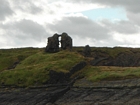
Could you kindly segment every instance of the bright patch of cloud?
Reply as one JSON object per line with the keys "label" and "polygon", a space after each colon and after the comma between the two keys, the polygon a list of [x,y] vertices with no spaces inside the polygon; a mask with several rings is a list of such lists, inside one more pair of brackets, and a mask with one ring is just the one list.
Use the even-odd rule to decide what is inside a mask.
{"label": "bright patch of cloud", "polygon": [[113,34],[114,40],[115,40],[119,42],[118,45],[118,46],[129,47],[139,47],[140,45],[140,38],[139,40],[140,35],[138,34],[129,35],[125,34],[117,33],[116,32]]}

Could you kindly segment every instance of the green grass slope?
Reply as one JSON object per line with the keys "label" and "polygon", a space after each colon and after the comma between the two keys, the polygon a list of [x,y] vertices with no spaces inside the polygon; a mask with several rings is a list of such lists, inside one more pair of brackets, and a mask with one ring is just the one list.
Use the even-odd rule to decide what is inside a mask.
{"label": "green grass slope", "polygon": [[[23,51],[22,53],[15,53],[9,57],[17,56],[15,58],[19,57],[18,56],[18,54],[22,54],[20,55],[25,56],[23,60],[17,59],[21,61],[20,62],[15,68],[11,70],[1,69],[0,76],[0,84],[2,85],[25,86],[41,85],[47,82],[49,78],[49,72],[50,70],[54,70],[57,72],[62,72],[67,73],[74,65],[78,63],[84,59],[81,55],[75,52],[63,51],[61,51],[57,53],[44,53],[44,51],[36,49],[34,55],[32,52],[32,54],[27,56],[26,53]],[[5,58],[5,62],[7,59],[8,58]],[[4,68],[6,68],[5,66]]]}
{"label": "green grass slope", "polygon": [[44,49],[30,48],[19,48],[17,49],[0,49],[0,72],[7,69],[13,65],[15,63],[13,62],[21,61],[28,57],[29,56],[38,52]]}
{"label": "green grass slope", "polygon": [[[61,72],[68,73],[71,68],[72,67],[81,61],[85,60],[87,62],[87,66],[83,69],[79,71],[72,75],[73,78],[76,75],[78,75],[87,79],[87,80],[95,82],[95,81],[108,80],[114,80],[130,78],[139,78],[140,76],[140,67],[117,67],[97,66],[90,66],[89,61],[93,58],[84,58],[81,54],[83,50],[83,47],[74,47],[72,52],[66,51],[68,50],[57,52],[59,53],[44,53],[44,49],[42,48],[29,48],[9,49],[0,49],[0,85],[15,86],[22,86],[26,87],[31,86],[37,86],[45,84],[49,79],[49,72],[50,70],[54,70],[57,72]],[[117,47],[113,48],[109,48],[105,47],[106,48],[98,48],[94,47],[90,49],[93,51],[91,52],[97,51],[106,53],[114,57],[118,54],[120,53],[127,52],[131,52],[140,51],[140,49],[125,48]],[[8,68],[13,66],[12,65],[17,61],[20,63],[13,69],[8,70]]]}
{"label": "green grass slope", "polygon": [[81,72],[80,75],[84,77],[88,80],[94,82],[105,80],[120,80],[125,79],[136,78],[140,78],[140,67],[115,67],[111,66],[113,67],[109,66],[88,66],[81,71],[79,72]]}

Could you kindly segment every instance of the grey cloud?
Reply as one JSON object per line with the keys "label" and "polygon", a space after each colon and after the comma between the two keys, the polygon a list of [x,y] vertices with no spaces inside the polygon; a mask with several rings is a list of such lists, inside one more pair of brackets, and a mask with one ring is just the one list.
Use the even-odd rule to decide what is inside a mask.
{"label": "grey cloud", "polygon": [[100,25],[94,22],[93,21],[83,17],[66,17],[64,18],[60,21],[56,21],[55,24],[48,24],[47,27],[48,27],[55,32],[62,33],[62,32],[66,32],[74,36],[75,35],[80,36],[78,37],[83,37],[83,38],[87,37],[99,40],[103,40],[109,38],[107,37],[112,37],[108,34],[109,32],[109,30],[107,28],[103,27]]}
{"label": "grey cloud", "polygon": [[128,12],[127,15],[128,18],[137,25],[139,25],[140,27],[140,20],[139,22],[140,17],[140,13],[134,14],[136,13]]}
{"label": "grey cloud", "polygon": [[0,20],[5,20],[6,17],[12,15],[14,13],[11,8],[9,2],[8,2],[5,0],[0,0]]}
{"label": "grey cloud", "polygon": [[49,35],[45,29],[44,27],[37,23],[30,20],[24,20],[26,19],[22,20],[18,22],[9,23],[4,25],[2,23],[0,26],[5,32],[5,34],[7,37],[6,41],[7,40],[11,40],[9,41],[13,42],[13,45],[20,46],[35,46],[37,44],[43,42],[41,41],[46,41],[46,39]]}
{"label": "grey cloud", "polygon": [[38,7],[34,5],[33,5],[31,6],[30,7],[30,13],[34,14],[41,13],[43,11],[42,8]]}
{"label": "grey cloud", "polygon": [[[23,0],[15,0],[11,1],[11,3],[14,7],[15,9],[19,9],[20,11],[33,14],[37,14],[42,12],[43,11],[42,7],[39,7],[35,5],[33,0],[25,0],[27,1]],[[17,4],[18,4],[18,5],[17,6]]]}
{"label": "grey cloud", "polygon": [[44,36],[46,33],[46,31],[43,26],[42,26],[37,23],[30,20],[25,20],[25,19],[21,21],[16,23],[15,26],[15,28],[19,30],[21,32],[26,33],[24,34],[29,35],[33,38],[39,39],[39,37]]}
{"label": "grey cloud", "polygon": [[110,6],[119,6],[127,8],[125,9],[127,10],[135,13],[139,13],[140,12],[140,8],[139,3],[140,5],[140,0],[134,0],[136,1],[130,0],[90,0],[97,3],[99,3],[104,4]]}
{"label": "grey cloud", "polygon": [[131,35],[139,32],[139,29],[133,22],[129,21],[124,21],[124,20],[116,22],[117,23],[113,23],[108,20],[102,20],[101,23],[103,23],[106,27],[110,29],[110,31],[113,31],[123,34]]}
{"label": "grey cloud", "polygon": [[126,10],[136,13],[139,13],[140,12],[140,8],[139,3],[140,5],[140,0],[133,0],[135,1],[131,0],[85,0],[87,1],[83,0],[76,0],[78,1],[74,0],[71,0],[71,2],[77,3],[81,2],[82,3],[94,3],[95,5],[95,3],[109,6],[110,8],[110,6],[115,7],[113,6],[118,6],[126,8]]}
{"label": "grey cloud", "polygon": [[37,6],[32,3],[28,2],[30,3],[25,4],[26,7],[22,7],[23,12],[28,12],[32,14],[37,14],[42,12],[43,11],[42,8]]}

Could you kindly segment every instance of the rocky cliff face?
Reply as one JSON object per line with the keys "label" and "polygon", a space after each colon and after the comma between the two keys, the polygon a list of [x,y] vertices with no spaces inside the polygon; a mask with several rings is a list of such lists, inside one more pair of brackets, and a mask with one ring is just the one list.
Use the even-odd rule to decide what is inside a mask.
{"label": "rocky cliff face", "polygon": [[132,50],[132,51],[127,52],[126,50],[126,52],[122,52],[113,57],[105,52],[97,51],[92,52],[93,56],[92,54],[93,60],[91,60],[91,65],[96,66],[113,66],[128,67],[135,67],[140,66],[140,52],[138,51],[136,51],[136,52]]}
{"label": "rocky cliff face", "polygon": [[[77,81],[76,81],[74,85],[71,86],[67,85],[53,85],[42,87],[38,87],[25,89],[19,88],[14,89],[2,88],[0,90],[0,105],[139,105],[140,101],[140,79],[131,79],[115,81],[105,81],[94,83],[92,83],[88,81],[85,79],[81,79]],[[77,87],[77,84],[81,84],[81,85],[78,85]],[[83,84],[85,84],[86,82],[86,85],[82,85]]]}
{"label": "rocky cliff face", "polygon": [[71,68],[71,70],[67,73],[61,72],[57,72],[53,70],[50,70],[49,74],[50,78],[47,84],[59,84],[66,83],[70,82],[72,78],[70,78],[74,73],[82,69],[86,66],[86,62],[82,61],[80,62]]}

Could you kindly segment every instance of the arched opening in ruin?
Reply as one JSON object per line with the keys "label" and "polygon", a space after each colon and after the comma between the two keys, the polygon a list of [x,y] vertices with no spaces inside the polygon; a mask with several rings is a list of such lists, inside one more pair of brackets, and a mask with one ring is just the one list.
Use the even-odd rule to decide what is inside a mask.
{"label": "arched opening in ruin", "polygon": [[59,41],[59,48],[61,48],[61,37],[60,35],[58,39]]}

